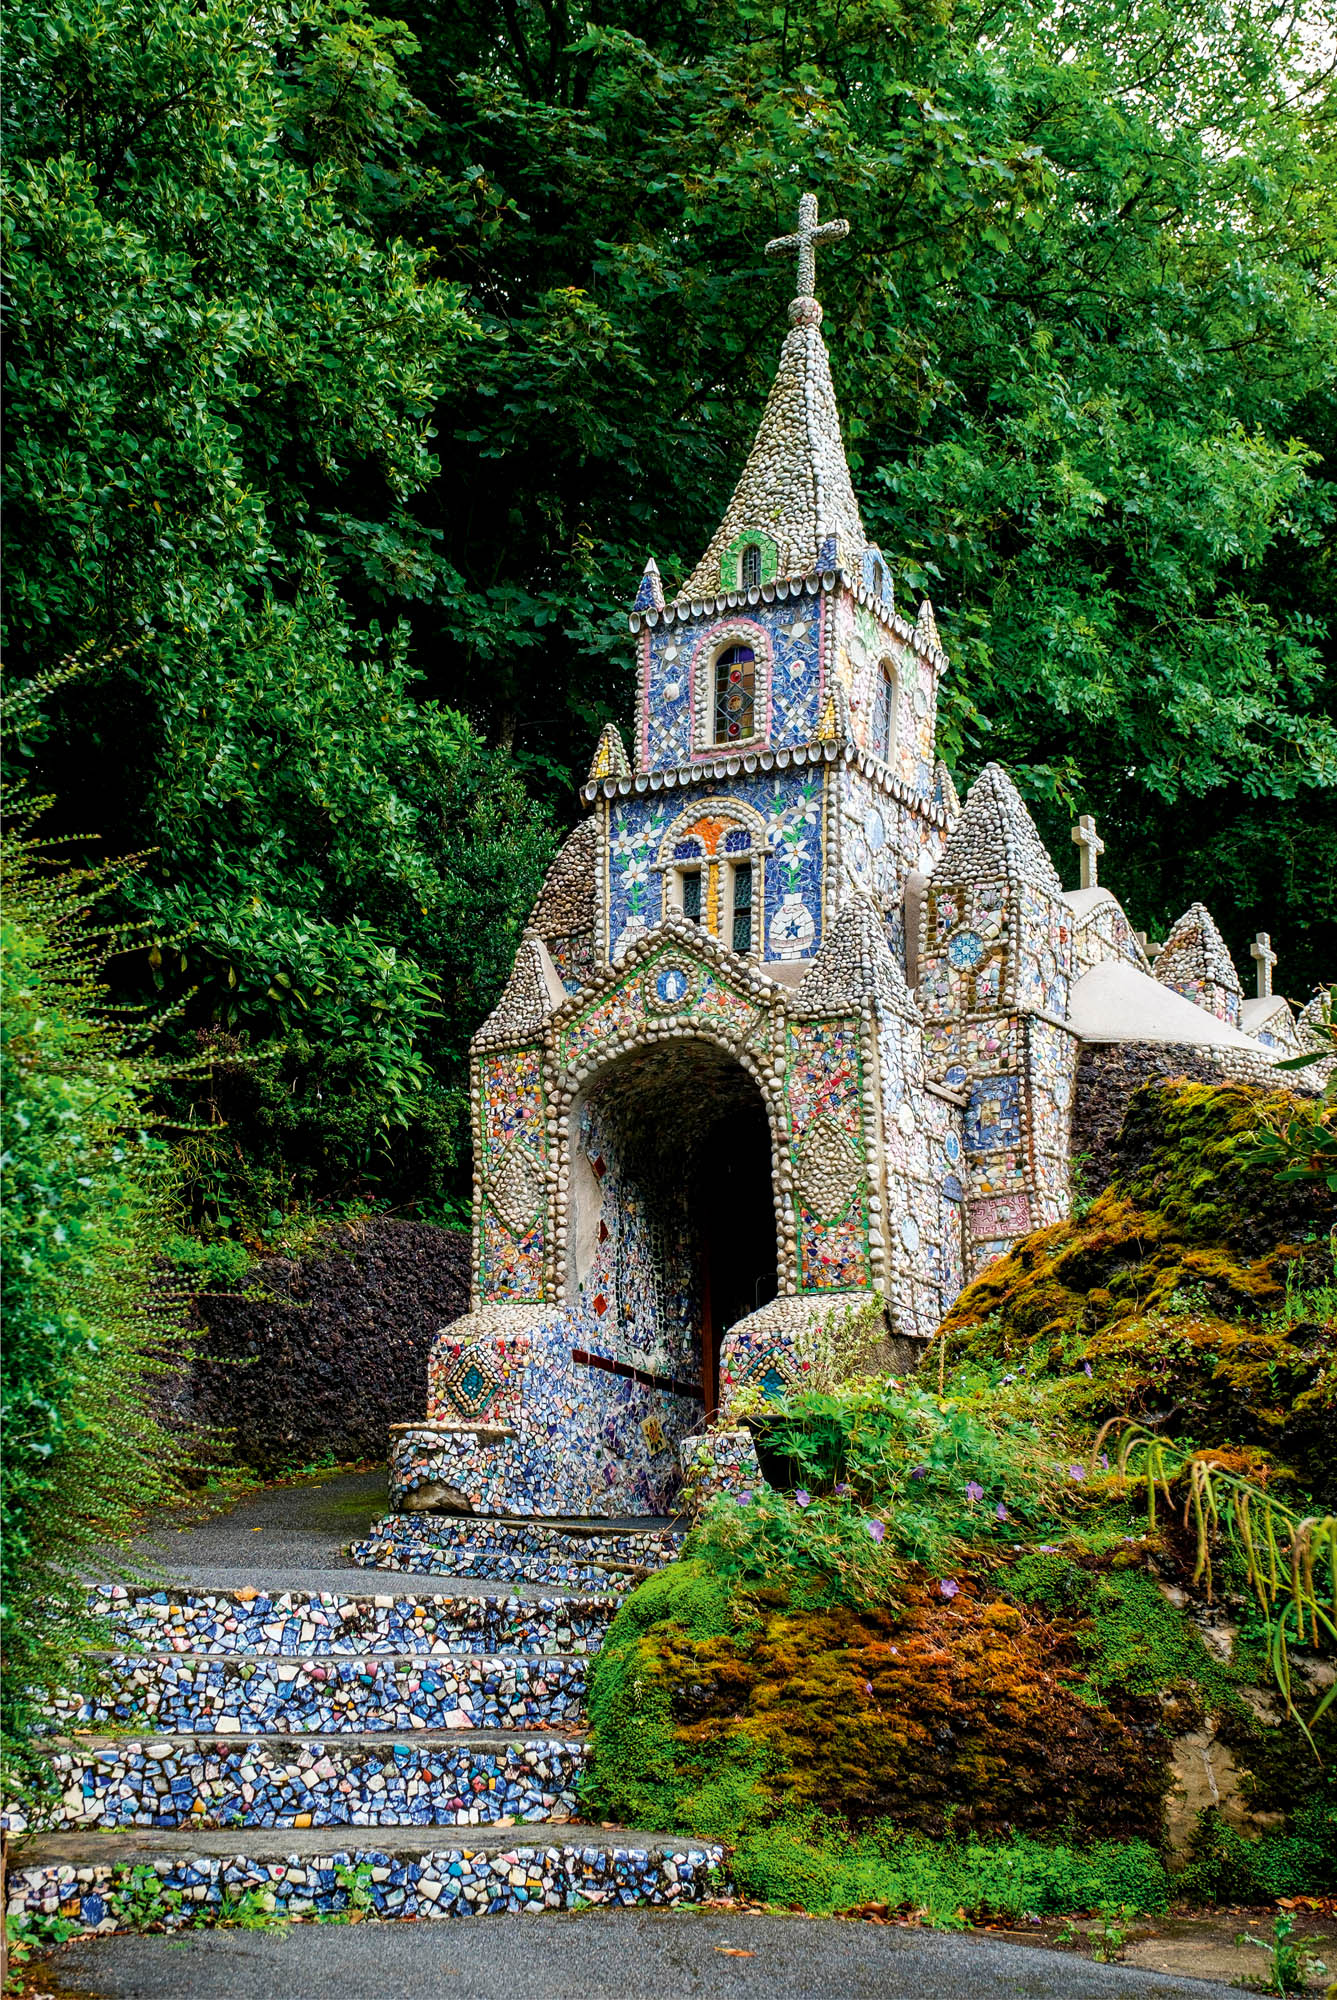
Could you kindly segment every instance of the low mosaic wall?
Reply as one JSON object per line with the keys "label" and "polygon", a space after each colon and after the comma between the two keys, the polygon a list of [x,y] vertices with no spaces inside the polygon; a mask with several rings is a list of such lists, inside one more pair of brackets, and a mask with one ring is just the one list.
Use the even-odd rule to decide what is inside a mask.
{"label": "low mosaic wall", "polygon": [[[636,1847],[562,1846],[516,1846],[502,1853],[448,1847],[410,1858],[362,1847],[308,1861],[296,1856],[280,1861],[206,1857],[166,1863],[157,1873],[165,1893],[180,1893],[183,1908],[166,1918],[167,1930],[183,1928],[245,1894],[258,1891],[278,1916],[300,1917],[348,1909],[350,1884],[362,1880],[377,1917],[427,1919],[516,1912],[532,1908],[571,1910],[590,1904],[646,1904],[664,1907],[699,1902],[717,1891],[724,1849],[708,1844],[657,1851]],[[116,1893],[129,1883],[130,1863],[12,1867],[8,1877],[8,1913],[67,1917],[103,1934],[125,1928],[116,1908]]]}
{"label": "low mosaic wall", "polygon": [[[653,1382],[598,1350],[607,1342],[598,1325],[576,1311],[508,1307],[496,1313],[496,1331],[489,1333],[490,1312],[482,1309],[441,1333],[429,1366],[429,1415],[451,1430],[405,1429],[391,1442],[391,1506],[411,1509],[423,1488],[441,1488],[478,1513],[562,1516],[661,1514],[671,1511],[678,1493],[677,1442],[702,1419],[700,1396]],[[523,1332],[516,1325],[520,1315],[529,1319]]]}
{"label": "low mosaic wall", "polygon": [[508,1744],[371,1744],[355,1738],[328,1737],[297,1743],[273,1737],[240,1744],[224,1736],[183,1741],[119,1740],[61,1749],[50,1760],[62,1803],[40,1822],[44,1830],[89,1826],[227,1829],[244,1816],[246,1825],[279,1828],[343,1825],[484,1825],[499,1821],[571,1819],[576,1815],[576,1783],[586,1754],[582,1743],[530,1739]]}

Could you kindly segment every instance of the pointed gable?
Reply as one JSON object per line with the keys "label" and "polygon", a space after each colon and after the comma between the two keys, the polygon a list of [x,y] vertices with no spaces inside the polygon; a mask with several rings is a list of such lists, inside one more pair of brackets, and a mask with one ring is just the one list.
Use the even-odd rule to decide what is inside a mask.
{"label": "pointed gable", "polygon": [[1241,1019],[1242,986],[1223,938],[1205,905],[1195,901],[1173,926],[1155,962],[1154,978],[1162,984],[1237,1028]]}
{"label": "pointed gable", "polygon": [[1062,897],[1061,882],[1034,823],[1012,780],[1000,764],[990,763],[972,785],[933,879],[938,883],[970,883],[1003,879],[1041,889],[1055,899]]}
{"label": "pointed gable", "polygon": [[856,571],[867,542],[844,451],[828,355],[820,331],[821,307],[814,298],[798,298],[790,306],[791,329],[783,344],[778,370],[749,456],[716,535],[678,595],[679,601],[711,598],[734,580],[721,581],[724,556],[752,530],[775,546],[775,576],[790,577],[841,564]]}
{"label": "pointed gable", "polygon": [[631,776],[631,768],[624,742],[615,724],[606,723],[600,736],[586,782],[592,784],[608,778],[622,778]]}
{"label": "pointed gable", "polygon": [[473,1038],[474,1049],[527,1041],[537,1035],[550,1015],[566,1000],[566,993],[548,949],[541,939],[527,935],[521,943],[511,975],[497,1006]]}
{"label": "pointed gable", "polygon": [[882,919],[871,898],[859,891],[837,915],[798,991],[794,1004],[795,1012],[814,1014],[849,1012],[870,996],[905,1019],[918,1023],[919,1013],[905,981],[904,974],[888,941]]}
{"label": "pointed gable", "polygon": [[634,611],[663,610],[665,602],[660,574],[655,557],[649,556],[633,605]]}

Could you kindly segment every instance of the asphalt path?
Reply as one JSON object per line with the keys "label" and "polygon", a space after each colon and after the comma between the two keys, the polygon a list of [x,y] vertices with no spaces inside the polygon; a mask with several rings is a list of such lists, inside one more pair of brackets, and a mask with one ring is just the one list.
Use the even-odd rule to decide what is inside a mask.
{"label": "asphalt path", "polygon": [[32,1993],[92,2000],[682,2000],[1101,2000],[1240,2000],[1238,1987],[1125,1967],[1100,1965],[1072,1954],[1004,1942],[987,1935],[955,1935],[864,1923],[712,1910],[667,1913],[620,1909],[561,1915],[487,1917],[430,1923],[369,1922],[353,1926],[295,1925],[283,1932],[206,1931],[183,1938],[111,1937],[71,1944],[46,1961]]}

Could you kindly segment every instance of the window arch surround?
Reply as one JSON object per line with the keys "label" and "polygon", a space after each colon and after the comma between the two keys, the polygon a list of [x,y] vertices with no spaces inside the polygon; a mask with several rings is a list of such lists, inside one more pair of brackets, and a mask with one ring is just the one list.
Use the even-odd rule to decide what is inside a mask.
{"label": "window arch surround", "polygon": [[900,698],[900,679],[895,662],[885,655],[878,662],[874,671],[868,746],[872,754],[889,765],[895,756]]}
{"label": "window arch surround", "polygon": [[706,796],[678,813],[660,841],[656,866],[664,877],[664,906],[688,917],[727,949],[748,958],[762,957],[767,845],[765,822],[759,813],[735,799]]}
{"label": "window arch surround", "polygon": [[[692,678],[694,705],[694,756],[700,758],[727,755],[737,750],[757,748],[768,739],[770,727],[772,653],[764,627],[750,620],[736,619],[715,626],[702,637],[693,653]],[[736,738],[719,738],[716,734],[718,683],[722,657],[736,648],[751,649],[752,691],[750,730]]]}

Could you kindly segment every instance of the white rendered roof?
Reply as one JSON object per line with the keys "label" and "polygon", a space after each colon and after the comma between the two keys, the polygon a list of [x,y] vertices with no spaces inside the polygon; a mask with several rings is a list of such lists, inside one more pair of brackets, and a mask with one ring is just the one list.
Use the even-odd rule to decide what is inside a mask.
{"label": "white rendered roof", "polygon": [[1084,1040],[1095,1042],[1143,1041],[1234,1049],[1270,1061],[1272,1053],[1256,1041],[1161,984],[1123,959],[1106,959],[1097,964],[1076,981],[1069,996],[1068,1025]]}

